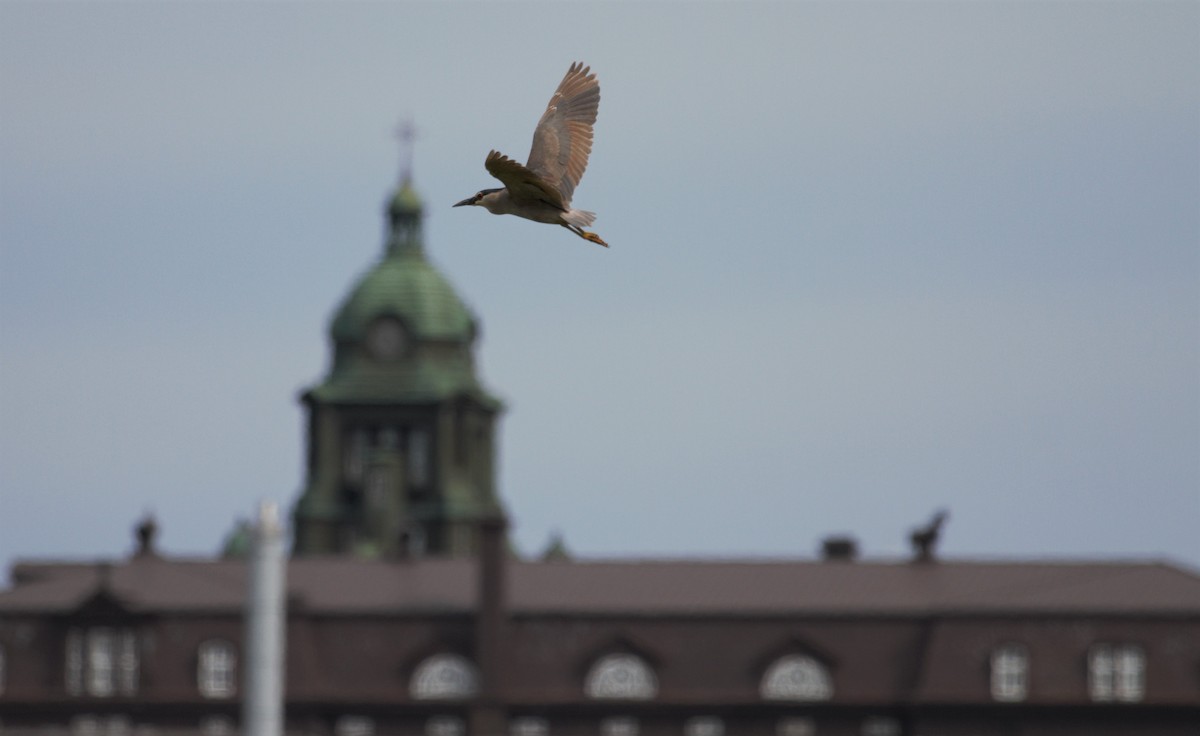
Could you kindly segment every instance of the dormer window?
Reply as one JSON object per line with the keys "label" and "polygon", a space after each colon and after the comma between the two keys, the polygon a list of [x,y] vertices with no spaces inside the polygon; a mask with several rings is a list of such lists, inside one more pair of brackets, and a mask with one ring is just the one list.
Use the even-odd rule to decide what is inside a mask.
{"label": "dormer window", "polygon": [[800,654],[782,656],[769,666],[763,676],[760,686],[761,697],[766,700],[799,701],[822,701],[832,698],[833,688],[832,679],[826,667],[812,656]]}
{"label": "dormer window", "polygon": [[1137,702],[1143,699],[1145,691],[1145,654],[1140,646],[1125,644],[1105,644],[1094,645],[1089,652],[1088,663],[1088,674],[1089,690],[1092,700],[1100,702],[1114,701],[1125,702]]}
{"label": "dormer window", "polygon": [[627,653],[617,653],[602,657],[590,669],[585,679],[584,691],[587,697],[597,699],[647,700],[656,696],[658,686],[656,677],[650,666],[641,658],[636,655]]}
{"label": "dormer window", "polygon": [[139,666],[135,635],[132,629],[104,627],[94,627],[86,629],[73,629],[68,632],[66,651],[66,688],[70,695],[87,695],[95,697],[110,697],[116,695],[133,695],[137,690]]}
{"label": "dormer window", "polygon": [[1007,644],[994,649],[991,656],[991,693],[994,700],[1004,702],[1017,702],[1025,700],[1028,687],[1028,653],[1025,647],[1017,644]]}
{"label": "dormer window", "polygon": [[410,685],[410,694],[416,700],[467,699],[477,694],[478,690],[479,675],[473,663],[462,656],[455,654],[436,654],[421,662],[414,671]]}

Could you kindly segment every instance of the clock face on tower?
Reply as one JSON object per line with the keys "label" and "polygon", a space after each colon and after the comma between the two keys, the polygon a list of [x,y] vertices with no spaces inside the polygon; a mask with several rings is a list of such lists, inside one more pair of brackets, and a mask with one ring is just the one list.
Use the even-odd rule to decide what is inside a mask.
{"label": "clock face on tower", "polygon": [[380,317],[369,328],[366,340],[368,350],[372,357],[381,361],[394,361],[401,357],[407,348],[408,336],[403,324],[397,319],[393,317]]}

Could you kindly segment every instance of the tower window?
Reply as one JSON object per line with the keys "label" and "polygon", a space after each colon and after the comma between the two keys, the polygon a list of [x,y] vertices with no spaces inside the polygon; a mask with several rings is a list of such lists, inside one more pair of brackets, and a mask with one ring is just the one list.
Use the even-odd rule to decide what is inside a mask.
{"label": "tower window", "polygon": [[344,471],[346,480],[352,483],[360,483],[363,477],[365,468],[365,460],[369,444],[369,438],[366,430],[359,428],[348,433],[344,453]]}
{"label": "tower window", "polygon": [[454,407],[454,457],[456,465],[461,467],[466,466],[470,453],[470,448],[468,447],[469,437],[468,426],[469,416],[465,402],[459,400]]}
{"label": "tower window", "polygon": [[406,461],[409,482],[415,486],[425,486],[429,481],[429,434],[423,430],[414,428],[408,433]]}

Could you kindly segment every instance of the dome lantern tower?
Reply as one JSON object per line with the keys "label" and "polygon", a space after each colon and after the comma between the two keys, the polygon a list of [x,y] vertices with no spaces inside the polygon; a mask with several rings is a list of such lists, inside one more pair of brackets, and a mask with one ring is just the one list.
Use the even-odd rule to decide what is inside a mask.
{"label": "dome lantern tower", "polygon": [[476,531],[479,520],[502,513],[495,489],[494,436],[503,405],[480,384],[473,362],[478,322],[443,275],[426,258],[422,233],[423,210],[407,169],[386,209],[388,228],[383,257],[360,278],[336,311],[328,329],[334,355],[327,377],[300,397],[308,413],[307,483],[294,509],[294,554],[356,554],[365,556],[472,555],[477,551]]}

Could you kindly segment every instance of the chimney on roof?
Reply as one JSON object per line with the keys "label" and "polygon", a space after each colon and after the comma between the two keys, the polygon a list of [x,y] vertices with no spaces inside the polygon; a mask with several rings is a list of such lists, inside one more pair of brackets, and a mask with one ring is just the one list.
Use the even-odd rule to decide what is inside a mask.
{"label": "chimney on roof", "polygon": [[501,681],[504,675],[506,628],[506,578],[507,556],[506,542],[507,520],[497,511],[479,521],[478,593],[475,621],[475,655],[481,678],[479,695],[469,713],[470,726],[467,732],[473,734],[497,734],[506,732],[504,710],[499,706]]}
{"label": "chimney on roof", "polygon": [[849,535],[827,536],[822,542],[822,559],[826,561],[832,561],[853,562],[858,556],[858,548],[857,541]]}
{"label": "chimney on roof", "polygon": [[935,549],[939,539],[941,529],[950,514],[944,510],[939,510],[927,525],[913,530],[910,534],[910,540],[914,553],[913,562],[925,563],[935,561]]}
{"label": "chimney on roof", "polygon": [[158,529],[157,523],[152,513],[147,512],[134,528],[136,544],[135,557],[157,556],[155,545]]}

